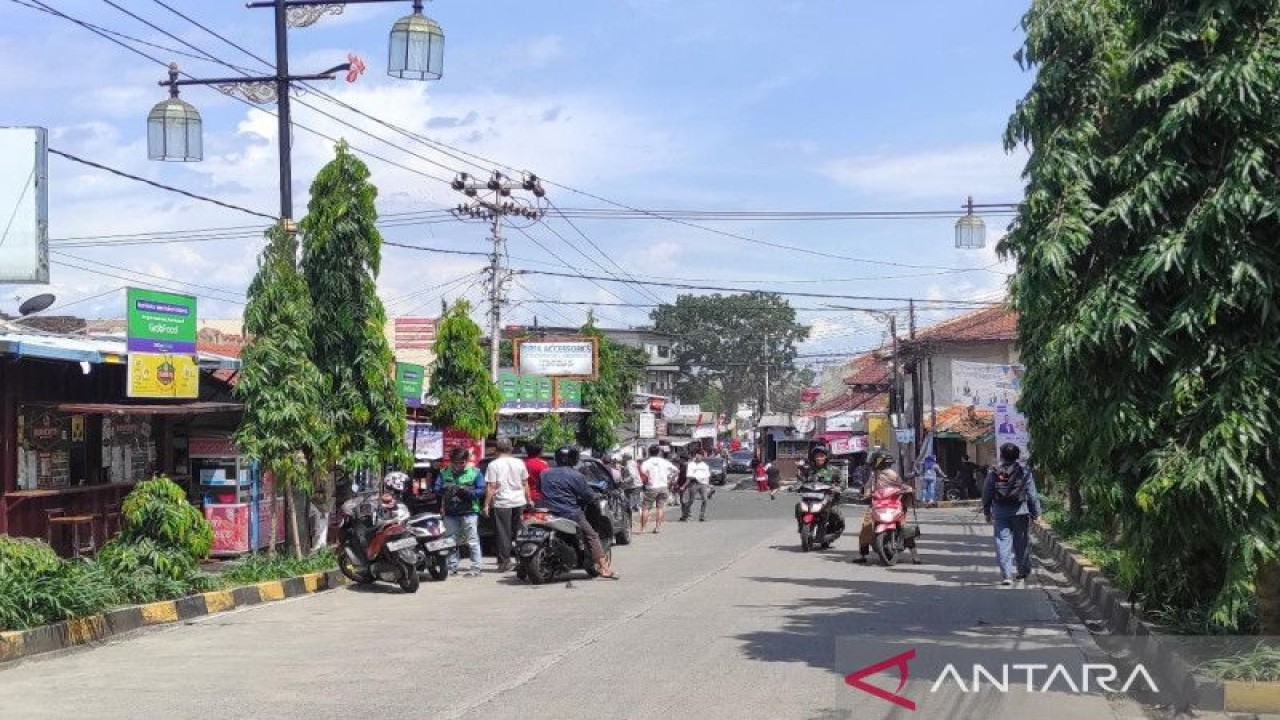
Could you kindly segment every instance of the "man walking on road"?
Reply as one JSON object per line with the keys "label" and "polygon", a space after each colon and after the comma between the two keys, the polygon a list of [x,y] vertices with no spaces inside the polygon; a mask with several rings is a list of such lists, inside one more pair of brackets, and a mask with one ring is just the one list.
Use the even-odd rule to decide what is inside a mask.
{"label": "man walking on road", "polygon": [[[687,466],[687,486],[685,490],[686,498],[684,505],[687,509],[685,513],[690,514],[695,501],[700,501],[699,521],[705,521],[708,501],[714,494],[714,489],[710,486],[711,474],[709,465],[705,461],[704,451],[698,450]],[[686,515],[682,520],[688,519]]]}
{"label": "man walking on road", "polygon": [[654,444],[649,451],[650,457],[639,467],[644,485],[644,505],[641,512],[640,529],[641,534],[646,529],[650,512],[654,512],[654,534],[659,533],[665,518],[666,507],[669,495],[670,482],[678,475],[678,469],[662,456],[660,447]]}
{"label": "man walking on road", "polygon": [[[470,567],[466,575],[470,577],[477,577],[481,575],[482,557],[478,526],[480,500],[486,492],[485,479],[477,467],[467,465],[471,455],[468,449],[456,446],[450,453],[450,466],[442,471],[435,482],[434,490],[437,497],[441,498],[441,510],[448,535],[457,538],[461,544],[464,535],[470,550]],[[459,551],[456,547],[449,557],[447,564],[449,574],[456,574],[460,561]]]}
{"label": "man walking on road", "polygon": [[1030,575],[1031,567],[1029,532],[1031,522],[1038,522],[1042,511],[1033,478],[1029,469],[1019,461],[1021,449],[1015,444],[1007,443],[1000,448],[1001,464],[988,473],[982,496],[984,514],[988,522],[993,522],[997,559],[1001,572],[1001,585],[1008,586],[1014,581],[1022,581]]}
{"label": "man walking on road", "polygon": [[500,439],[496,445],[498,457],[488,465],[486,475],[486,492],[483,511],[486,517],[492,516],[496,527],[497,543],[497,572],[504,573],[511,569],[512,544],[522,525],[522,517],[525,506],[532,505],[529,481],[529,473],[524,462],[512,457],[512,445],[509,440]]}

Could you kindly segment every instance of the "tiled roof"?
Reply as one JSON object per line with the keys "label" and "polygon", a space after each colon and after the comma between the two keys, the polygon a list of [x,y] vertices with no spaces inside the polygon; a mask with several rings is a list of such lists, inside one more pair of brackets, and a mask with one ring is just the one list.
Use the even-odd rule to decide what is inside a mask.
{"label": "tiled roof", "polygon": [[887,409],[888,399],[887,393],[852,392],[805,410],[804,415],[817,416],[832,413],[855,412],[855,411],[880,412]]}
{"label": "tiled roof", "polygon": [[875,352],[870,352],[856,358],[852,366],[850,374],[844,378],[845,385],[862,386],[882,386],[890,384],[891,372],[889,362]]}
{"label": "tiled roof", "polygon": [[243,348],[243,344],[222,342],[217,343],[200,341],[197,345],[197,350],[200,352],[227,357],[238,358]]}
{"label": "tiled roof", "polygon": [[[954,405],[937,410],[937,432],[942,433],[953,433],[972,441],[994,430],[994,414],[991,410],[975,409],[965,405]],[[931,413],[926,412],[924,419],[925,429],[933,430]]]}
{"label": "tiled roof", "polygon": [[915,341],[952,342],[1017,341],[1018,316],[1015,312],[1001,305],[980,309],[923,329],[917,335]]}

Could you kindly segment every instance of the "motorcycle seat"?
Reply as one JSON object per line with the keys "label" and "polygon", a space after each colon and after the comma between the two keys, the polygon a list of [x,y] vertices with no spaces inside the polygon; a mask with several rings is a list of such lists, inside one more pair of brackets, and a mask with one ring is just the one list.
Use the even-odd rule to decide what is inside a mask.
{"label": "motorcycle seat", "polygon": [[546,526],[557,532],[573,535],[576,535],[579,531],[578,523],[564,518],[553,517],[533,524]]}

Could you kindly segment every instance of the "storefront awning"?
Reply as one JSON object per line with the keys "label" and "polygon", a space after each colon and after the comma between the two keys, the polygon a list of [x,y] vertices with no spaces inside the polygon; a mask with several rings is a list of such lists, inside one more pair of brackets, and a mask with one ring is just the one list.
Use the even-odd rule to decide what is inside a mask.
{"label": "storefront awning", "polygon": [[[69,362],[84,362],[92,364],[125,364],[127,360],[126,341],[121,338],[79,337],[29,332],[0,331],[0,354]],[[207,353],[198,353],[198,364],[203,370],[240,369],[240,359]]]}
{"label": "storefront awning", "polygon": [[63,412],[82,414],[128,414],[151,415],[192,415],[237,412],[243,410],[243,405],[238,403],[212,402],[193,402],[178,404],[135,404],[113,403],[24,403],[25,405],[44,406]]}

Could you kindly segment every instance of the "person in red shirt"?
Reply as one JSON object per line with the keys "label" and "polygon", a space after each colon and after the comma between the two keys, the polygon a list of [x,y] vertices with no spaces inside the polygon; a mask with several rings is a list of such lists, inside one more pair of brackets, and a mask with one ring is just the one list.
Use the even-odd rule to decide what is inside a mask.
{"label": "person in red shirt", "polygon": [[543,447],[538,443],[528,443],[525,448],[525,465],[529,475],[529,483],[531,499],[536,506],[542,498],[540,484],[540,478],[543,471],[547,470],[550,466],[542,457]]}

